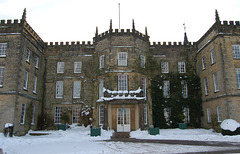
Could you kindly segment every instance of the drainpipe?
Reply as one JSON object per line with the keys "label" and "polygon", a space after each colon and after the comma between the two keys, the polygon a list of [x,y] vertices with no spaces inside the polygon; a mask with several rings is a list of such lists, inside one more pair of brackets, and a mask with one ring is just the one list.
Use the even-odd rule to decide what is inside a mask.
{"label": "drainpipe", "polygon": [[46,71],[47,59],[43,60],[45,61],[44,72],[43,88],[42,103],[41,118],[41,130],[43,130],[44,118],[44,107],[45,97],[45,93],[46,85],[45,87],[46,77]]}

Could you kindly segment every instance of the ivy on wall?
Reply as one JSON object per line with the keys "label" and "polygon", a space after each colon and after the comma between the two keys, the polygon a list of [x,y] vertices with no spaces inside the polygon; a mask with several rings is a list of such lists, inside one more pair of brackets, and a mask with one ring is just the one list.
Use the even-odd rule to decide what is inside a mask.
{"label": "ivy on wall", "polygon": [[[153,113],[153,123],[155,127],[166,128],[174,128],[178,127],[178,123],[182,123],[185,117],[183,112],[184,108],[189,108],[190,121],[187,126],[189,126],[198,128],[201,127],[201,118],[203,114],[202,111],[202,105],[201,94],[200,81],[199,77],[195,75],[191,68],[188,73],[181,74],[179,73],[171,73],[158,75],[152,80],[151,87],[152,102],[153,108],[152,107]],[[164,85],[163,84],[164,80],[168,80],[170,83],[170,97],[166,99],[163,95],[163,89]],[[180,82],[184,80],[187,84],[188,97],[184,98],[182,95],[182,86],[184,86]],[[167,122],[164,115],[164,108],[171,108],[170,123]]]}

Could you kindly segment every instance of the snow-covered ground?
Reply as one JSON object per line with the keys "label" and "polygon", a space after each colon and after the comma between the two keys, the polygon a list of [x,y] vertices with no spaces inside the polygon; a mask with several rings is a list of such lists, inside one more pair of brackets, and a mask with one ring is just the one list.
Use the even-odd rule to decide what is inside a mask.
{"label": "snow-covered ground", "polygon": [[[108,140],[112,135],[113,131],[108,131],[102,130],[101,133],[103,135],[96,137],[91,137],[89,127],[74,127],[65,131],[29,131],[29,133],[35,132],[44,133],[49,133],[49,135],[39,136],[30,136],[28,133],[26,136],[9,138],[4,137],[3,133],[0,133],[0,147],[4,153],[11,154],[78,154],[104,154],[113,153],[117,154],[132,153],[174,153],[195,152],[214,151],[230,149],[236,149],[236,147],[225,147],[203,146],[177,145],[173,145],[154,143],[140,143],[118,142],[107,142],[102,140]],[[213,132],[212,130],[198,129],[187,129],[183,130],[179,129],[160,129],[160,135],[155,136],[149,135],[147,131],[142,131],[138,130],[130,133],[131,138],[148,139],[156,139],[179,140],[186,140],[209,141],[240,142],[240,135],[236,136],[222,136],[221,134]]]}

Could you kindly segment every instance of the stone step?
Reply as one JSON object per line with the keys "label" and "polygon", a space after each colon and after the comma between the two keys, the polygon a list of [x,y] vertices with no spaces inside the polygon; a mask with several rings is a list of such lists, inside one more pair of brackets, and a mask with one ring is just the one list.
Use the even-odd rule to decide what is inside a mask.
{"label": "stone step", "polygon": [[116,132],[112,135],[114,136],[111,136],[111,139],[124,138],[129,138],[130,136],[130,132]]}

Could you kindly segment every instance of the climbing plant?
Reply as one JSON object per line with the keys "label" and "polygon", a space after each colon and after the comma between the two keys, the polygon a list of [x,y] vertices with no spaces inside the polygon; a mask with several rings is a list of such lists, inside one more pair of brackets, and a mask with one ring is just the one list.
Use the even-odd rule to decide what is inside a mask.
{"label": "climbing plant", "polygon": [[[193,68],[187,68],[188,72],[186,73],[174,73],[162,74],[158,75],[153,79],[151,84],[153,112],[153,123],[155,127],[166,128],[170,128],[168,127],[174,128],[178,126],[178,123],[183,123],[185,117],[183,112],[184,108],[189,108],[189,114],[190,120],[188,126],[199,128],[201,126],[202,108],[201,93],[199,76],[195,75]],[[170,81],[170,97],[168,98],[164,97],[163,93],[164,85],[164,81]],[[182,94],[183,81],[187,84],[188,94],[185,99]],[[167,122],[163,111],[167,108],[171,108],[171,113],[169,118]]]}

